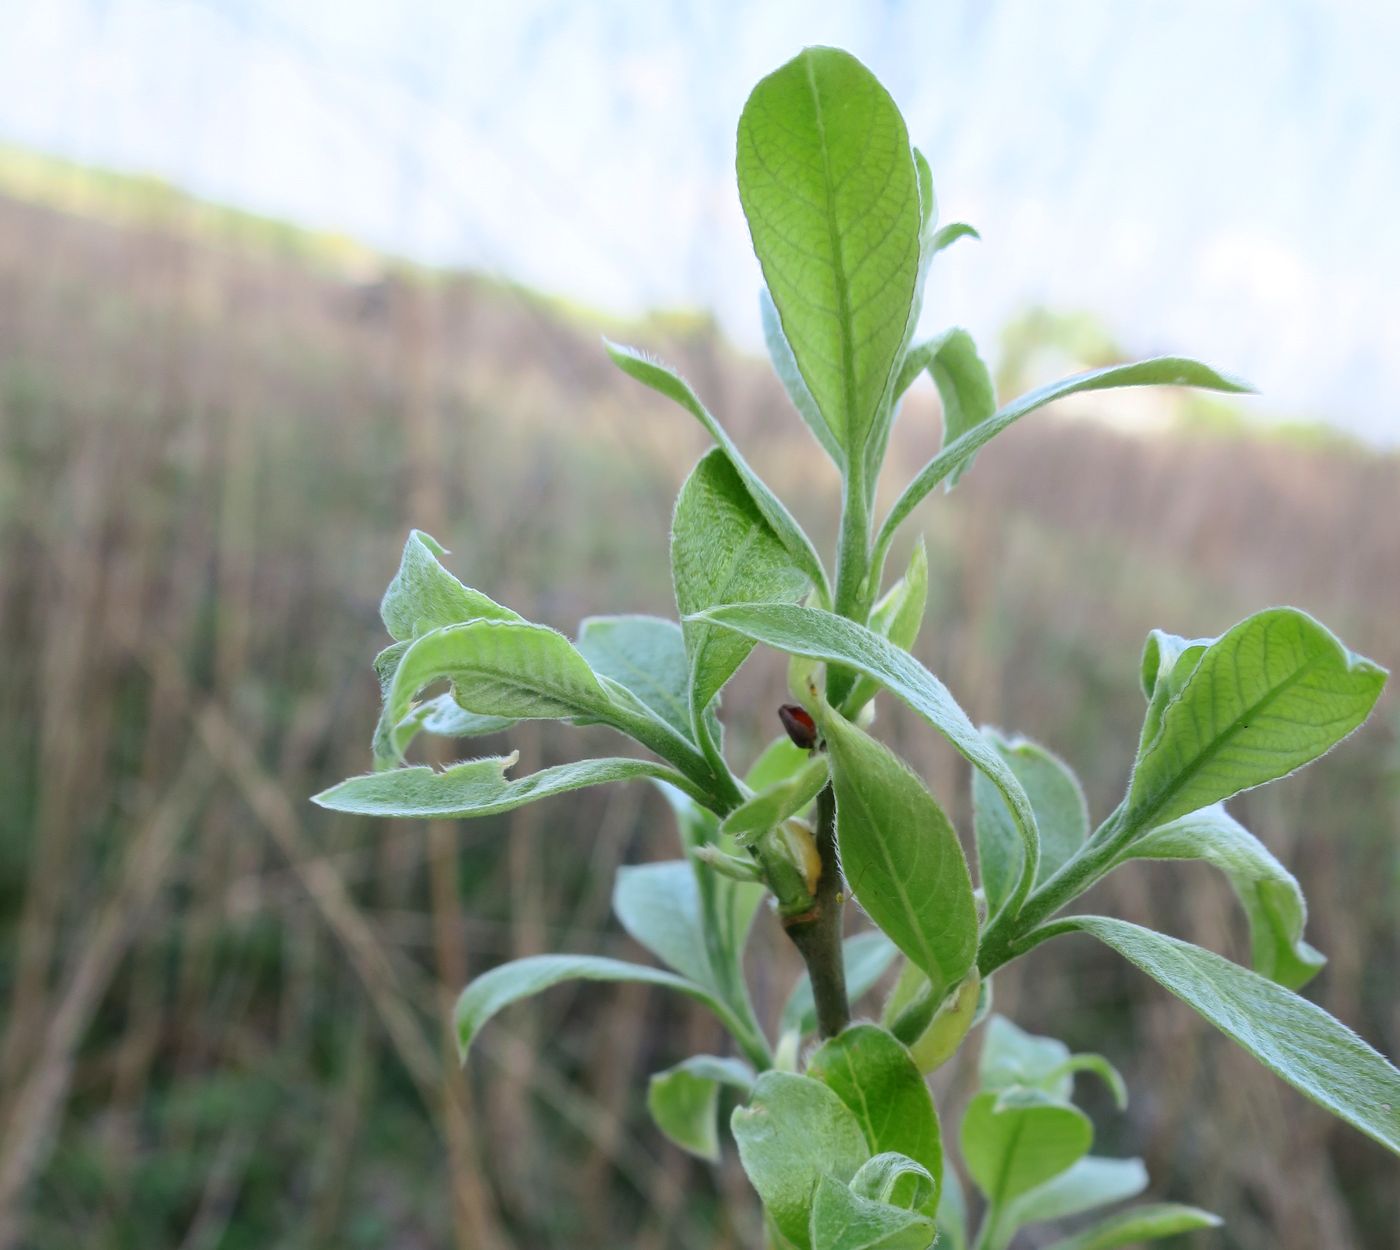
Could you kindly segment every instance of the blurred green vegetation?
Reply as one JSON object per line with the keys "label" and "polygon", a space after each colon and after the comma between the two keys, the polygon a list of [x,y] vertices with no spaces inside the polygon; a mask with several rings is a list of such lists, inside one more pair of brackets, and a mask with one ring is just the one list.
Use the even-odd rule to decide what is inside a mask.
{"label": "blurred green vegetation", "polygon": [[[642,1109],[645,1075],[720,1039],[704,1015],[635,986],[557,992],[494,1023],[462,1076],[442,1029],[464,979],[505,958],[552,948],[636,955],[607,913],[615,866],[674,853],[664,805],[646,788],[612,789],[456,828],[333,819],[305,796],[368,763],[378,599],[410,524],[435,532],[460,576],[527,615],[567,630],[596,610],[671,611],[665,548],[673,492],[705,442],[684,416],[614,373],[596,343],[601,318],[475,274],[424,273],[345,242],[195,201],[160,183],[104,175],[9,150],[0,152],[0,647],[0,1004],[0,1240],[35,1249],[156,1247],[752,1247],[756,1216],[733,1160],[715,1173],[663,1145]],[[1298,603],[1380,662],[1400,665],[1400,529],[1392,525],[1400,462],[1330,438],[1268,437],[1229,407],[1158,393],[1090,407],[1098,421],[1037,416],[987,450],[958,490],[923,507],[934,589],[919,652],[977,718],[1036,736],[1076,765],[1100,816],[1120,793],[1141,712],[1136,660],[1149,627],[1206,635],[1271,602]],[[1226,1214],[1222,1247],[1389,1249],[1400,1216],[1392,1159],[1288,1090],[1110,956],[1067,942],[997,976],[997,1006],[1029,1027],[1112,1056],[1135,1095],[1127,1117],[1102,1117],[1108,1152],[1144,1154],[1158,1193]],[[1332,958],[1311,993],[1389,1054],[1399,1052],[1400,714],[1392,691],[1372,724],[1327,761],[1235,806],[1301,879],[1313,907],[1308,938]],[[824,544],[838,483],[764,368],[731,352],[706,319],[677,314],[608,330],[673,358]],[[1135,866],[1101,887],[1093,903],[1240,957],[1244,930],[1224,884],[1202,867]],[[999,380],[1004,394],[1120,353],[1092,319],[1034,313],[1008,328]],[[741,756],[776,732],[784,666],[756,655],[727,693],[724,713]],[[892,734],[967,832],[966,769],[928,730],[881,703]],[[519,747],[522,770],[610,747],[603,731],[533,726],[472,748]],[[888,489],[937,445],[935,404],[920,388],[896,429]],[[796,967],[770,924],[751,960],[761,1011],[776,1014]],[[970,1073],[940,1073],[942,1105],[960,1109]]]}

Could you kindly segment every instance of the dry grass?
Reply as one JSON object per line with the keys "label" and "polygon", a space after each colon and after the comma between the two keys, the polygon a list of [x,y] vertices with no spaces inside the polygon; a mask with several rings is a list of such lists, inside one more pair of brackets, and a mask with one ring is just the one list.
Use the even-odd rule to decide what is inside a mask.
{"label": "dry grass", "polygon": [[[367,663],[381,639],[375,607],[408,525],[423,524],[456,550],[455,569],[523,612],[566,629],[597,609],[668,610],[665,536],[673,490],[704,442],[682,417],[614,375],[592,337],[542,302],[469,277],[347,279],[245,241],[128,220],[112,225],[0,199],[0,639],[11,662],[0,668],[0,951],[5,1007],[0,1044],[0,1245],[59,1247],[747,1247],[757,1227],[733,1163],[713,1174],[659,1143],[640,1106],[645,1074],[721,1039],[705,1016],[636,988],[560,990],[492,1026],[468,1074],[458,1074],[442,1023],[462,979],[506,958],[550,948],[636,954],[608,917],[611,872],[620,862],[671,854],[664,807],[644,788],[608,790],[457,828],[330,819],[304,796],[365,764],[375,694]],[[1400,665],[1400,528],[1382,523],[1400,490],[1396,459],[1234,438],[1137,440],[1047,417],[1004,436],[953,495],[924,509],[936,585],[921,652],[977,717],[1036,735],[1077,764],[1099,813],[1115,801],[1139,715],[1136,652],[1149,626],[1211,634],[1265,602],[1304,605],[1381,661]],[[1158,1192],[1220,1209],[1232,1223],[1219,1244],[1253,1248],[1388,1247],[1399,1216],[1392,1160],[1294,1095],[1121,965],[1073,942],[997,977],[1001,1007],[1122,1062],[1138,1095],[1127,1118],[1101,1115],[1107,1148],[1145,1154]],[[1374,724],[1321,766],[1240,803],[1240,813],[1301,876],[1312,904],[1311,939],[1333,958],[1316,996],[1390,1054],[1400,1050],[1397,712],[1389,694]],[[764,373],[727,353],[705,329],[650,328],[805,519],[820,519],[836,484]],[[1225,888],[1204,869],[1141,866],[1102,887],[1098,905],[1240,955],[1242,930]],[[761,657],[745,668],[725,707],[741,750],[757,750],[781,690],[781,666]],[[885,710],[899,740],[967,828],[966,776],[954,756],[895,709]],[[535,726],[511,736],[524,768],[575,756],[607,741],[599,732]],[[751,969],[765,1010],[775,1013],[794,969],[791,955],[765,930]],[[906,466],[936,438],[932,406],[920,402],[903,418],[895,454]],[[943,1081],[956,1107],[965,1073]]]}

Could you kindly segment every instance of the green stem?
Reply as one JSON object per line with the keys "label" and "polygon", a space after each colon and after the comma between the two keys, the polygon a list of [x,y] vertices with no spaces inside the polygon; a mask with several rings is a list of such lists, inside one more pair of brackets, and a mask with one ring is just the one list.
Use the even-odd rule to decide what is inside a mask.
{"label": "green stem", "polygon": [[[869,570],[871,517],[865,484],[863,466],[858,465],[859,457],[854,457],[844,482],[834,610],[838,614],[863,625],[867,618],[867,577]],[[841,706],[855,681],[855,673],[842,667],[828,665],[827,684],[827,699],[835,707]]]}
{"label": "green stem", "polygon": [[850,1023],[850,1010],[846,987],[842,943],[842,915],[844,896],[836,840],[834,793],[829,783],[818,795],[816,841],[822,868],[811,910],[800,915],[784,918],[784,927],[804,959],[812,988],[820,1035],[824,1038],[835,1037]]}

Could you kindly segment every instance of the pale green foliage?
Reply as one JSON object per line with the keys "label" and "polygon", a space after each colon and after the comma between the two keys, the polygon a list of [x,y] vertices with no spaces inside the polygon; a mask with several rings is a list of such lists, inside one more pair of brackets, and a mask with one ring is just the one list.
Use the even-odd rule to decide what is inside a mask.
{"label": "pale green foliage", "polygon": [[806,590],[806,580],[793,565],[781,543],[756,506],[730,461],[717,449],[702,458],[680,491],[673,522],[671,552],[676,601],[682,616],[685,644],[690,662],[690,694],[693,723],[697,721],[717,693],[751,651],[753,643],[690,617],[715,604],[796,600]]}
{"label": "pale green foliage", "polygon": [[1124,825],[1141,830],[1167,822],[1284,775],[1322,755],[1365,720],[1385,683],[1385,670],[1346,649],[1329,631],[1297,609],[1274,609],[1250,617],[1205,647],[1188,647],[1173,666],[1168,697],[1154,735],[1143,742],[1129,795]]}
{"label": "pale green foliage", "polygon": [[[413,819],[477,818],[608,781],[650,779],[672,806],[683,858],[620,869],[612,901],[622,928],[666,968],[582,955],[542,955],[505,964],[472,981],[458,1000],[455,1025],[463,1056],[482,1025],[508,1006],[566,981],[631,981],[676,990],[709,1007],[743,1056],[695,1055],[652,1077],[646,1100],[659,1132],[685,1151],[716,1161],[722,1090],[744,1099],[728,1121],[742,1162],[762,1201],[774,1250],[930,1250],[1007,1250],[1023,1226],[1078,1216],[1139,1194],[1148,1182],[1140,1160],[1091,1156],[1092,1123],[1071,1101],[1078,1072],[1102,1079],[1122,1108],[1127,1093],[1113,1064],[992,1017],[983,1031],[979,1086],[956,1133],[943,1133],[923,1074],[947,1060],[989,1014],[992,974],[1053,935],[1087,931],[1138,965],[1297,1089],[1390,1149],[1400,1153],[1400,1072],[1342,1024],[1294,993],[1324,962],[1303,938],[1307,907],[1295,877],[1217,804],[1318,758],[1365,720],[1386,676],[1296,609],[1262,611],[1214,640],[1152,632],[1140,668],[1148,707],[1126,798],[1092,834],[1083,794],[1068,765],[1027,739],[976,727],[941,680],[912,657],[930,587],[922,539],[901,578],[886,588],[883,570],[899,527],[940,482],[952,486],[990,440],[1029,413],[1079,392],[1162,384],[1241,392],[1244,383],[1176,356],[1109,366],[1052,383],[998,407],[991,376],[966,330],[944,329],[914,343],[932,259],[971,227],[939,224],[932,172],[884,88],[848,53],[813,47],[761,81],[746,104],[737,135],[738,187],[764,281],[762,312],[769,355],[795,409],[842,474],[842,511],[834,577],[789,511],[684,379],[639,351],[606,345],[619,369],[689,412],[715,443],[687,478],[676,505],[670,549],[679,623],[642,615],[589,616],[573,643],[458,581],[436,540],[413,530],[381,608],[392,643],[373,662],[383,698],[372,773],[334,785],[315,801],[338,812]],[[1056,913],[1128,859],[1202,859],[1226,873],[1248,916],[1256,974],[1198,948],[1117,919]],[[514,756],[471,759],[440,769],[402,765],[418,732],[470,739],[535,717],[611,726],[657,757],[586,759],[509,779]],[[801,746],[779,737],[739,780],[725,754],[720,695],[758,642],[788,654],[792,694],[817,718],[818,743],[787,713]],[[982,914],[956,829],[921,779],[867,731],[880,690],[905,702],[971,763]],[[927,371],[943,403],[943,445],[874,524],[875,488],[901,395]],[[771,1043],[750,1000],[744,965],[748,938],[766,896],[806,960]],[[1057,1250],[1103,1250],[1212,1225],[1216,1217],[1189,1207],[1147,1206],[1113,1215],[1058,1244]],[[877,1024],[842,1025],[900,952],[907,958]],[[942,1143],[956,1141],[983,1199],[977,1236]],[[841,907],[850,893],[879,927],[842,941]]]}
{"label": "pale green foliage", "polygon": [[1307,915],[1305,898],[1297,881],[1254,835],[1217,805],[1178,818],[1131,842],[1120,859],[1171,860],[1199,859],[1212,864],[1226,874],[1248,917],[1255,970],[1290,989],[1299,989],[1326,964],[1326,958],[1302,938]]}
{"label": "pale green foliage", "polygon": [[[1043,883],[1081,848],[1089,832],[1089,815],[1082,789],[1068,766],[1040,745],[1021,737],[1007,739],[994,729],[984,729],[983,733],[1020,782],[1032,805],[1039,834],[1040,860],[1036,883]],[[981,880],[989,911],[996,912],[1013,891],[1020,876],[1024,852],[1021,836],[1000,792],[980,771],[973,776],[974,820]]]}
{"label": "pale green foliage", "polygon": [[878,81],[855,58],[834,49],[810,48],[758,84],[746,105],[739,125],[737,165],[740,195],[764,277],[801,375],[849,463],[863,456],[886,398],[904,339],[919,270],[921,217],[918,186],[907,133],[898,109]]}

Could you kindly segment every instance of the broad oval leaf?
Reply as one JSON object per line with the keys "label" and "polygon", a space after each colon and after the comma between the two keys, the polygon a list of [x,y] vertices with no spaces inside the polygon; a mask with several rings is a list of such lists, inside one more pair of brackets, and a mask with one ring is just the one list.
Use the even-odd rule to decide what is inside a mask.
{"label": "broad oval leaf", "polygon": [[1207,950],[1121,920],[1095,916],[1076,916],[1048,925],[1035,935],[1040,940],[1076,930],[1095,936],[1141,968],[1296,1089],[1396,1153],[1400,1155],[1400,1071],[1343,1024],[1308,1000]]}
{"label": "broad oval leaf", "polygon": [[480,1028],[506,1007],[562,983],[573,980],[644,983],[675,990],[709,1006],[736,1036],[742,1029],[726,1006],[699,984],[662,970],[604,957],[560,954],[527,957],[496,967],[469,984],[458,998],[454,1014],[459,1053],[464,1062]]}
{"label": "broad oval leaf", "polygon": [[1135,1158],[1125,1159],[1085,1156],[1059,1175],[1025,1193],[1011,1205],[1003,1227],[1008,1237],[1014,1229],[1027,1224],[1062,1219],[1137,1196],[1147,1187],[1149,1178],[1142,1160]]}
{"label": "broad oval leaf", "polygon": [[955,829],[920,779],[888,749],[842,717],[827,711],[821,717],[830,757],[837,809],[837,832],[843,871],[853,896],[906,956],[945,991],[961,981],[976,960],[978,923],[970,876]]}
{"label": "broad oval leaf", "polygon": [[672,769],[650,761],[624,758],[590,759],[547,768],[518,779],[508,779],[505,774],[518,758],[517,753],[504,757],[486,757],[453,764],[441,770],[426,766],[398,768],[352,777],[314,796],[312,802],[330,810],[369,816],[411,819],[455,820],[495,815],[550,796],[609,782],[645,778],[663,780],[688,791],[691,784]]}
{"label": "broad oval leaf", "polygon": [[[853,1006],[875,986],[898,954],[898,948],[880,930],[868,930],[846,938],[843,943],[843,958],[848,998]],[[815,1001],[809,975],[803,971],[782,1010],[780,1030],[785,1033],[794,1031],[801,1035],[809,1034],[817,1028]]]}
{"label": "broad oval leaf", "polygon": [[406,542],[399,569],[386,590],[381,602],[381,617],[391,637],[398,641],[410,641],[441,627],[481,618],[519,621],[524,619],[480,592],[466,586],[442,566],[439,559],[448,552],[430,535],[416,529],[411,531]]}
{"label": "broad oval leaf", "polygon": [[961,754],[993,780],[1013,814],[1025,850],[1038,863],[1039,845],[1033,808],[1015,774],[972,723],[943,683],[907,653],[870,629],[820,609],[784,604],[747,605],[739,604],[712,608],[699,614],[699,620],[718,625],[788,653],[843,666],[870,677],[906,703],[947,738]]}
{"label": "broad oval leaf", "polygon": [[1016,1198],[1065,1171],[1088,1152],[1093,1137],[1091,1122],[1076,1108],[1030,1092],[1014,1092],[1004,1095],[986,1091],[972,1100],[962,1122],[960,1139],[968,1171],[994,1207],[1003,1209]]}
{"label": "broad oval leaf", "polygon": [[1246,392],[1253,389],[1245,383],[1193,360],[1176,357],[1162,357],[1129,364],[1112,366],[1068,377],[1023,395],[942,448],[938,455],[931,459],[903,491],[882,524],[877,538],[875,568],[879,567],[897,529],[919,503],[941,482],[962,470],[988,441],[1029,413],[1070,395],[1098,390],[1153,385],[1179,385],[1232,393]]}
{"label": "broad oval leaf", "polygon": [[1146,830],[1289,773],[1325,753],[1365,721],[1384,684],[1387,672],[1376,664],[1347,650],[1327,629],[1300,610],[1284,608],[1255,613],[1204,649],[1184,683],[1162,710],[1156,734],[1142,745],[1122,819],[1125,827]]}
{"label": "broad oval leaf", "polygon": [[1224,871],[1247,916],[1251,937],[1253,970],[1290,989],[1300,989],[1324,966],[1327,958],[1303,939],[1307,914],[1305,897],[1295,877],[1275,858],[1261,842],[1217,804],[1158,827],[1132,843],[1118,860],[1203,860]]}
{"label": "broad oval leaf", "polygon": [[590,617],[581,622],[575,646],[596,674],[612,679],[633,693],[643,704],[684,737],[691,737],[688,697],[689,668],[682,631],[678,623],[658,617],[636,614]]}
{"label": "broad oval leaf", "polygon": [[1053,1244],[1049,1250],[1110,1250],[1208,1228],[1219,1227],[1223,1222],[1218,1216],[1198,1208],[1177,1204],[1156,1204],[1132,1209],[1108,1218],[1091,1228]]}
{"label": "broad oval leaf", "polygon": [[676,600],[683,617],[684,638],[690,662],[690,693],[692,724],[697,721],[716,694],[747,657],[753,642],[689,617],[718,603],[797,600],[806,589],[806,581],[756,506],[729,460],[717,449],[701,458],[680,491],[673,524],[671,554]]}
{"label": "broad oval leaf", "polygon": [[[932,1181],[923,1203],[917,1206],[931,1217],[936,1208],[943,1166],[938,1120],[932,1097],[922,1075],[906,1048],[886,1031],[873,1024],[860,1023],[825,1041],[809,1058],[806,1073],[831,1087],[857,1118],[873,1157],[892,1153],[908,1157],[925,1169]],[[911,1207],[917,1178],[911,1175],[899,1181],[888,1201]]]}
{"label": "broad oval leaf", "polygon": [[[1041,855],[1036,884],[1046,881],[1083,845],[1089,831],[1089,816],[1083,792],[1073,772],[1057,756],[1025,737],[1007,738],[993,728],[984,728],[983,734],[1018,779],[1031,802],[1040,838]],[[1023,847],[1016,825],[1001,793],[980,771],[973,776],[974,824],[981,882],[990,915],[996,913],[1014,890],[1022,869]]]}
{"label": "broad oval leaf", "polygon": [[749,465],[726,431],[700,401],[689,386],[675,371],[635,349],[605,340],[604,345],[610,357],[623,372],[689,411],[710,434],[745,485],[754,505],[766,520],[796,566],[804,572],[824,601],[829,601],[830,593],[824,567],[810,540],[785,506]]}
{"label": "broad oval leaf", "polygon": [[813,1250],[928,1250],[935,1236],[935,1224],[930,1216],[893,1204],[862,1196],[830,1176],[822,1176],[818,1182],[810,1215],[810,1243]]}
{"label": "broad oval leaf", "polygon": [[818,1080],[790,1073],[770,1071],[759,1076],[748,1104],[735,1109],[730,1122],[744,1168],[778,1230],[801,1250],[812,1250],[809,1219],[818,1183],[825,1176],[846,1185],[871,1155],[856,1117],[835,1092]]}
{"label": "broad oval leaf", "polygon": [[921,218],[919,188],[906,128],[895,104],[878,80],[853,56],[831,48],[809,48],[757,84],[740,117],[736,160],[740,197],[764,277],[803,379],[850,462],[863,456],[901,351],[919,274]]}
{"label": "broad oval leaf", "polygon": [[725,1084],[748,1094],[754,1079],[753,1069],[741,1060],[698,1054],[650,1078],[647,1097],[648,1108],[656,1125],[667,1138],[689,1153],[711,1162],[718,1162],[720,1155],[717,1122],[720,1087]]}
{"label": "broad oval leaf", "polygon": [[416,695],[427,685],[443,679],[451,682],[455,699],[467,710],[481,714],[519,719],[568,719],[580,716],[606,718],[612,702],[586,661],[562,635],[546,627],[525,622],[482,619],[440,628],[415,640],[404,653],[394,673],[381,718],[381,727],[388,733],[404,719]]}

